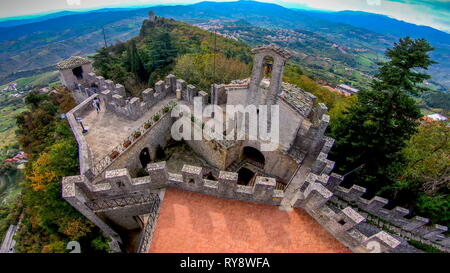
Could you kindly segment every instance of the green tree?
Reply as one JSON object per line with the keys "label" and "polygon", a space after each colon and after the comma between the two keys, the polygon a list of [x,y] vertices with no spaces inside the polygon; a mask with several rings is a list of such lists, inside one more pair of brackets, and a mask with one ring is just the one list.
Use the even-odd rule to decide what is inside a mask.
{"label": "green tree", "polygon": [[414,40],[409,37],[405,37],[400,39],[398,43],[396,43],[392,49],[388,49],[385,54],[389,59],[390,61],[378,63],[380,66],[379,71],[375,76],[376,78],[373,82],[373,86],[375,90],[383,90],[390,89],[393,87],[397,87],[403,92],[415,95],[420,95],[421,91],[429,90],[422,85],[424,81],[431,78],[428,74],[415,71],[418,69],[428,69],[428,67],[436,62],[431,59],[428,53],[434,50],[432,46],[423,38]]}
{"label": "green tree", "polygon": [[166,31],[158,29],[155,29],[154,33],[148,40],[148,61],[146,64],[147,68],[151,73],[149,79],[149,85],[153,86],[159,77],[162,77],[170,71],[177,55],[177,50],[173,43],[171,35]]}
{"label": "green tree", "polygon": [[24,112],[18,117],[19,135],[19,141],[23,149],[30,154],[30,159],[25,168],[25,180],[21,185],[22,190],[21,203],[23,210],[22,223],[15,238],[17,252],[66,252],[65,247],[70,240],[79,240],[85,251],[102,251],[106,249],[104,245],[96,244],[91,244],[92,240],[103,236],[98,229],[65,201],[61,197],[61,181],[64,176],[76,175],[78,171],[78,148],[67,121],[60,118],[59,114],[66,111],[74,103],[70,93],[66,90],[62,89],[52,96],[38,97],[33,93],[25,101],[34,109],[30,112]]}
{"label": "green tree", "polygon": [[386,55],[390,60],[380,64],[379,72],[372,85],[372,89],[360,91],[357,101],[339,118],[335,119],[331,127],[331,135],[337,140],[331,157],[336,161],[338,169],[341,173],[346,173],[360,166],[365,166],[354,177],[358,177],[357,182],[351,177],[347,178],[347,183],[360,182],[373,191],[378,191],[384,186],[393,182],[389,178],[389,165],[402,159],[399,152],[405,146],[405,142],[415,133],[419,118],[421,114],[410,94],[418,94],[424,89],[421,85],[424,79],[430,78],[428,75],[413,71],[418,68],[426,69],[432,62],[427,54],[432,49],[424,39],[414,40],[407,37],[395,44],[392,49],[387,50]]}
{"label": "green tree", "polygon": [[173,70],[176,76],[185,79],[189,79],[190,83],[208,92],[212,83],[215,81],[217,83],[228,83],[232,80],[249,77],[250,73],[250,65],[240,62],[240,60],[235,58],[229,58],[218,52],[215,57],[216,61],[215,76],[213,76],[213,68],[214,60],[213,62],[214,54],[205,54],[197,53],[195,54],[186,54],[177,58],[176,64]]}
{"label": "green tree", "polygon": [[136,43],[134,39],[132,39],[129,46],[127,54],[128,56],[128,61],[130,66],[130,70],[139,81],[143,82],[147,82],[148,80],[148,73],[145,67],[138,50],[136,46]]}
{"label": "green tree", "polygon": [[418,214],[430,218],[436,223],[440,223],[446,225],[450,224],[450,200],[449,196],[450,190],[450,128],[447,123],[439,122],[434,122],[430,123],[425,123],[420,126],[417,133],[408,140],[405,147],[402,151],[404,161],[396,164],[392,168],[392,179],[394,183],[384,188],[383,192],[392,198],[396,199],[399,204],[416,210]]}

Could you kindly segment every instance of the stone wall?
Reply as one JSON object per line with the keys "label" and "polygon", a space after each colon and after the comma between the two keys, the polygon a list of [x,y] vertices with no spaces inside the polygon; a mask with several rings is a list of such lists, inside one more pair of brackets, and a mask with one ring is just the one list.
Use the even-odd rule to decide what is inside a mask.
{"label": "stone wall", "polygon": [[[72,69],[66,69],[64,70],[59,70],[59,77],[62,84],[63,85],[67,88],[72,91],[76,91],[78,89],[78,85],[79,81],[72,71]],[[90,63],[81,65],[83,71],[82,75],[83,79],[85,79],[89,78],[89,73],[93,72],[92,71],[92,65],[93,64]]]}
{"label": "stone wall", "polygon": [[177,84],[177,80],[174,75],[167,75],[165,83],[164,81],[160,81],[155,84],[154,89],[150,88],[146,89],[142,92],[142,98],[134,97],[127,97],[124,86],[120,84],[116,84],[111,80],[106,80],[101,76],[97,76],[93,73],[90,73],[87,79],[89,84],[98,86],[98,91],[101,97],[104,101],[107,108],[118,115],[132,120],[136,120],[149,110],[158,102],[167,96],[176,93],[177,87],[183,88],[185,86]]}
{"label": "stone wall", "polygon": [[[126,166],[135,176],[141,164],[139,157],[140,152],[145,148],[149,148],[151,159],[155,159],[156,151],[159,146],[164,147],[166,143],[170,138],[170,129],[173,123],[173,119],[170,114],[170,110],[174,107],[175,103],[171,102],[154,113],[149,119],[134,130],[132,135],[128,136],[127,141],[120,143],[115,147],[102,159],[97,162],[91,164],[90,169],[83,172],[90,181],[98,181],[104,171],[113,168],[122,168]],[[138,137],[134,136],[135,133],[140,133]]]}
{"label": "stone wall", "polygon": [[82,129],[80,125],[76,120],[76,118],[80,118],[87,112],[92,110],[91,101],[99,95],[95,94],[82,102],[75,107],[67,113],[66,112],[66,117],[76,140],[78,144],[79,154],[80,173],[83,174],[92,167],[92,159],[88,145],[88,144],[82,133]]}
{"label": "stone wall", "polygon": [[345,188],[338,185],[342,180],[338,180],[327,187],[334,192],[335,196],[333,200],[335,202],[345,203],[354,207],[362,213],[366,215],[370,215],[380,226],[391,225],[391,229],[396,229],[398,233],[403,235],[408,238],[425,242],[439,248],[444,247],[446,251],[450,252],[450,238],[444,234],[448,231],[448,227],[436,224],[431,225],[429,219],[419,216],[413,216],[408,209],[398,206],[391,209],[384,208],[388,205],[389,200],[378,196],[374,196],[369,201],[361,196],[367,192],[365,188],[354,184],[351,188]]}
{"label": "stone wall", "polygon": [[335,174],[328,175],[324,174],[318,175],[313,173],[309,173],[303,183],[299,184],[297,192],[298,197],[292,207],[302,208],[338,240],[349,248],[354,252],[388,252],[400,245],[400,241],[383,231],[379,230],[376,234],[368,236],[359,230],[359,226],[366,221],[365,217],[349,206],[343,206],[342,209],[337,209],[333,206],[330,206],[330,201],[333,197],[333,193],[328,189],[329,185],[334,184],[336,179],[341,177]]}
{"label": "stone wall", "polygon": [[[170,187],[226,198],[279,206],[284,196],[284,191],[275,189],[276,183],[275,179],[266,177],[257,177],[253,186],[237,185],[238,173],[220,171],[217,181],[204,179],[205,171],[200,167],[188,165],[184,165],[180,173],[171,173],[167,171],[166,162],[150,163],[147,168],[149,176],[132,179],[127,169],[121,169],[106,171],[100,184],[92,185],[82,176],[66,178],[63,183],[64,187],[78,189],[78,194],[68,194],[69,191],[64,191],[64,198],[78,199],[78,202],[71,202],[77,209],[90,208],[93,199],[96,204],[105,200],[116,200],[125,196],[129,198],[136,195],[149,194],[165,187]],[[333,195],[322,182],[317,182],[317,177],[310,175],[305,184],[300,187],[300,197],[294,207],[303,208],[339,240],[355,252],[370,252],[371,241],[376,241],[380,252],[385,252],[398,246],[399,242],[385,232],[381,232],[375,236],[367,237],[355,228],[366,219],[350,207],[335,212],[326,205]],[[107,218],[106,222],[113,222],[113,226],[119,226],[124,229],[136,227],[131,216],[143,214],[151,208],[146,204],[152,201],[144,198],[141,203],[139,199],[125,206],[113,206],[90,212],[101,218]]]}
{"label": "stone wall", "polygon": [[166,144],[170,137],[170,129],[173,123],[174,118],[171,117],[169,112],[168,114],[162,116],[157,122],[153,121],[154,125],[147,131],[145,131],[138,141],[134,142],[111,163],[106,170],[111,170],[119,168],[127,168],[130,172],[132,176],[136,176],[138,170],[142,168],[142,166],[139,157],[141,151],[145,148],[149,148],[150,156],[151,160],[155,160],[156,156],[156,152],[159,146],[163,148]]}

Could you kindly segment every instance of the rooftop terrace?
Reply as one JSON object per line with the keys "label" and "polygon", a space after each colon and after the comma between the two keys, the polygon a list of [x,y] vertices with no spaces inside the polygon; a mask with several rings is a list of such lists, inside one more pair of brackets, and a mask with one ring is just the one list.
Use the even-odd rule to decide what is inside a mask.
{"label": "rooftop terrace", "polygon": [[91,105],[92,110],[85,113],[82,117],[84,126],[88,127],[89,131],[85,134],[85,138],[90,148],[93,162],[97,162],[109,154],[117,145],[121,145],[126,138],[130,135],[140,126],[141,126],[148,120],[162,107],[170,102],[176,100],[172,97],[168,97],[157,103],[152,109],[148,111],[139,119],[135,121],[124,118],[117,115],[113,112],[106,109],[104,103],[101,104],[101,110],[98,114]]}
{"label": "rooftop terrace", "polygon": [[154,235],[150,252],[178,252],[187,253],[192,252],[196,253],[203,252],[221,253],[228,252],[254,252],[258,253],[267,252],[313,252],[346,253],[350,251],[340,243],[303,210],[297,209],[290,212],[282,211],[275,206],[265,205],[215,197],[207,195],[167,188],[162,204]]}

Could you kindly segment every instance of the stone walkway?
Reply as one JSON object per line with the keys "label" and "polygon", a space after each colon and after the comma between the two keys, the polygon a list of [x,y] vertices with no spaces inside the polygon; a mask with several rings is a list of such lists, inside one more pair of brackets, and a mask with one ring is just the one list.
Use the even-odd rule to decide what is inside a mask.
{"label": "stone walkway", "polygon": [[83,118],[83,123],[89,130],[85,137],[91,151],[93,164],[106,156],[117,146],[123,143],[126,138],[137,128],[142,125],[156,112],[171,101],[177,100],[173,96],[164,99],[153,106],[151,110],[144,114],[141,118],[136,121],[126,119],[110,111],[106,110],[103,100],[101,103],[101,111],[98,113],[93,109],[81,118]]}
{"label": "stone walkway", "polygon": [[276,206],[265,205],[215,197],[207,195],[167,188],[156,227],[150,252],[172,252],[193,253],[207,252],[218,253],[239,252],[264,253],[262,252],[320,253],[327,252],[334,253],[351,252],[340,243],[303,210],[298,209],[288,212],[279,210]]}

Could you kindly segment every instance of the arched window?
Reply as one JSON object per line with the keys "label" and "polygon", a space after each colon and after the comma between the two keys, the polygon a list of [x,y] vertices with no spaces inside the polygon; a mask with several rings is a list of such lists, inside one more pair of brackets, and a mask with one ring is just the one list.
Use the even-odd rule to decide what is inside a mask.
{"label": "arched window", "polygon": [[139,157],[141,164],[143,168],[147,168],[146,167],[151,161],[149,150],[148,148],[144,148],[140,153]]}
{"label": "arched window", "polygon": [[274,62],[274,58],[271,56],[265,56],[263,60],[263,78],[270,78],[271,76],[273,66]]}

